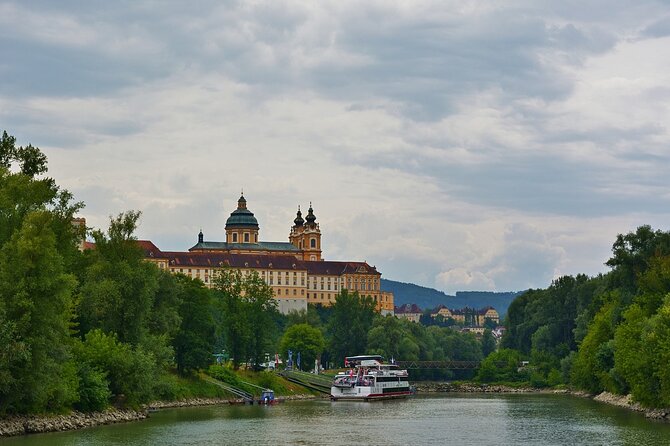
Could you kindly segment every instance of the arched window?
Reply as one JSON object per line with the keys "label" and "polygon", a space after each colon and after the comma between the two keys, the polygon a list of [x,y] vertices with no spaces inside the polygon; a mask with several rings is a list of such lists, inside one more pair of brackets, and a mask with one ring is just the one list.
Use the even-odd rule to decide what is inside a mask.
{"label": "arched window", "polygon": [[310,240],[310,247],[312,248],[316,248],[316,240],[317,239],[313,238],[311,239]]}

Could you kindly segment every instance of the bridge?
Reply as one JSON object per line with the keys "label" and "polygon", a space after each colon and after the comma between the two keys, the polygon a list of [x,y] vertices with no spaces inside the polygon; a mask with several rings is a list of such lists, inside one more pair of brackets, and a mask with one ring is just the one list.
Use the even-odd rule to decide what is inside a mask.
{"label": "bridge", "polygon": [[461,370],[474,370],[479,368],[481,361],[458,361],[453,360],[449,361],[395,361],[395,364],[402,369],[438,369]]}
{"label": "bridge", "polygon": [[[395,364],[402,369],[437,369],[460,370],[475,370],[479,368],[481,364],[481,361],[460,361],[452,360],[450,361],[395,361]],[[494,362],[496,367],[502,368],[508,365],[506,361]]]}

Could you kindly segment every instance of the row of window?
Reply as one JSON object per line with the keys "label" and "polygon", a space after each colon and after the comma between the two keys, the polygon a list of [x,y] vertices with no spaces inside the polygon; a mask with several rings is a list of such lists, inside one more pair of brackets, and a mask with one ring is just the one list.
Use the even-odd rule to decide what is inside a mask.
{"label": "row of window", "polygon": [[[266,271],[261,271],[261,277],[268,285],[275,285],[275,276],[276,278],[276,285],[289,285],[298,286],[298,274],[294,270],[292,279],[289,272],[285,271],[283,275],[281,271],[269,271],[266,278]],[[321,277],[319,282],[316,277],[312,277],[307,283],[308,288],[312,290],[317,290],[340,291],[340,286],[344,289],[344,279],[332,279]],[[183,273],[195,278],[201,278],[201,272],[204,276],[204,282],[209,284],[209,279],[215,274],[215,269],[169,268],[172,273]],[[374,291],[378,289],[377,281],[369,279],[365,282],[362,278],[359,284],[358,279],[354,279],[352,288],[352,282],[350,278],[347,282],[347,289],[356,291],[365,290]],[[300,277],[300,286],[305,286],[305,272],[301,272]],[[243,275],[249,274],[249,271],[242,271]]]}
{"label": "row of window", "polygon": [[[251,237],[250,233],[246,232],[244,233],[243,234],[243,239],[244,243],[250,243],[250,239]],[[231,236],[232,237],[231,242],[234,243],[238,243],[238,234],[237,232],[233,232]],[[258,242],[258,234],[254,232],[253,237],[253,242],[256,243]]]}

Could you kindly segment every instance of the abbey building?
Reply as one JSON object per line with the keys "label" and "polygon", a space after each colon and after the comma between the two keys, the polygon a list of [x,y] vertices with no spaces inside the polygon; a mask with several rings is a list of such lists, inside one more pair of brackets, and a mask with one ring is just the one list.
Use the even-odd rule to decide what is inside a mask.
{"label": "abbey building", "polygon": [[205,241],[202,231],[198,234],[198,242],[186,252],[174,252],[162,251],[149,241],[139,241],[148,260],[173,273],[179,273],[202,280],[207,286],[212,286],[213,277],[224,268],[238,269],[245,275],[254,271],[271,287],[281,312],[306,309],[308,303],[331,306],[338,294],[341,290],[357,291],[360,295],[372,297],[376,303],[377,310],[383,314],[392,314],[394,307],[393,294],[381,291],[380,286],[381,273],[365,262],[351,261],[329,261],[322,258],[320,228],[311,205],[304,219],[299,208],[287,242],[273,242],[259,241],[259,224],[253,213],[248,209],[246,199],[241,195],[236,210],[231,213],[225,224],[226,241]]}

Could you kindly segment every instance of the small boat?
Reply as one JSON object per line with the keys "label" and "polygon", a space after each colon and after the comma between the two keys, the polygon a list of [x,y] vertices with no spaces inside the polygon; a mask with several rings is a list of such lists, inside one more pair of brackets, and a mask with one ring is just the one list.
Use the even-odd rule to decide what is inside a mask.
{"label": "small boat", "polygon": [[263,405],[269,405],[274,404],[278,401],[275,398],[273,390],[269,389],[265,389],[261,394],[261,395],[258,401],[258,404]]}
{"label": "small boat", "polygon": [[341,372],[334,378],[331,388],[331,397],[332,401],[343,400],[360,400],[365,401],[382,399],[403,398],[411,394],[407,370],[401,370],[394,364],[384,363],[381,355],[363,355],[345,358],[345,366],[352,368],[347,372]]}

